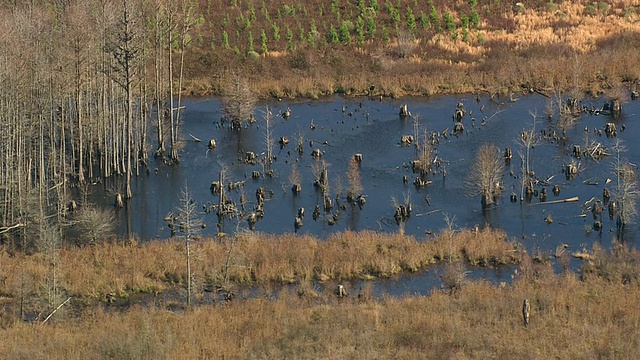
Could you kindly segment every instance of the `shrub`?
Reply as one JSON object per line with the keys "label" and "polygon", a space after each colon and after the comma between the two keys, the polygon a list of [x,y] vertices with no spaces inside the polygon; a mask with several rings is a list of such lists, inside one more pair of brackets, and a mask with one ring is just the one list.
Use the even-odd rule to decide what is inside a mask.
{"label": "shrub", "polygon": [[407,29],[411,30],[411,31],[415,30],[417,26],[415,16],[411,8],[412,7],[407,7],[406,15],[407,25]]}
{"label": "shrub", "polygon": [[260,36],[261,40],[261,49],[264,55],[265,54],[268,52],[267,39],[266,31],[263,29],[261,32]]}
{"label": "shrub", "polygon": [[333,24],[331,24],[330,27],[328,34],[329,41],[334,44],[340,43],[339,42],[339,40],[338,33]]}
{"label": "shrub", "polygon": [[224,50],[225,49],[229,50],[230,48],[228,33],[225,31],[223,31],[222,35],[222,39],[221,39]]}
{"label": "shrub", "polygon": [[442,27],[439,14],[436,9],[435,6],[431,5],[429,16],[431,25],[433,25],[434,29],[438,32],[442,32]]}
{"label": "shrub", "polygon": [[420,11],[418,19],[419,19],[419,22],[422,29],[427,29],[431,26],[430,25],[429,19],[424,11]]}
{"label": "shrub", "polygon": [[453,32],[456,28],[455,20],[454,20],[453,16],[450,12],[446,11],[443,16],[443,21],[445,25],[445,30],[448,32],[453,33]]}
{"label": "shrub", "polygon": [[339,41],[344,44],[349,44],[351,41],[351,31],[354,27],[352,22],[346,20],[341,23],[339,30],[338,38],[339,36]]}

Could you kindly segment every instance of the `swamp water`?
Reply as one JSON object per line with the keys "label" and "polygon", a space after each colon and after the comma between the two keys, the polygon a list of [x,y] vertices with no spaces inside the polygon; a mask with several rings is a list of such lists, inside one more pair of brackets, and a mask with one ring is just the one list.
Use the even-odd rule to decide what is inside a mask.
{"label": "swamp water", "polygon": [[[569,252],[579,251],[597,242],[608,249],[616,236],[635,248],[639,225],[631,224],[619,234],[614,220],[610,220],[605,209],[601,232],[593,229],[594,218],[584,205],[591,198],[601,199],[605,185],[613,192],[615,184],[612,155],[597,161],[584,156],[580,160],[572,156],[573,144],[585,148],[585,136],[603,145],[610,153],[616,139],[621,139],[629,150],[621,155],[635,165],[640,155],[640,127],[636,124],[640,103],[631,101],[623,104],[622,116],[615,120],[609,115],[583,112],[574,123],[566,127],[566,140],[541,139],[530,151],[530,165],[539,180],[549,180],[535,189],[546,188],[548,201],[579,197],[577,202],[538,205],[539,199],[511,202],[510,195],[514,191],[520,197],[521,162],[518,153],[526,150],[518,144],[521,133],[534,127],[537,136],[554,132],[562,136],[557,110],[551,120],[546,114],[548,98],[534,93],[513,101],[469,95],[403,99],[395,102],[341,97],[310,101],[282,101],[257,105],[255,123],[237,133],[221,122],[222,112],[219,98],[192,98],[186,100],[179,135],[183,143],[179,165],[169,166],[156,159],[150,159],[150,172],[133,179],[133,197],[125,208],[117,212],[120,235],[132,234],[144,241],[171,237],[171,232],[163,218],[178,210],[182,188],[187,187],[199,210],[209,208],[219,200],[210,189],[223,165],[227,170],[227,180],[244,184],[227,195],[235,201],[243,194],[250,212],[256,204],[256,189],[261,186],[265,191],[264,218],[255,224],[255,231],[278,234],[294,232],[294,220],[300,207],[306,214],[298,231],[324,238],[335,232],[368,230],[396,233],[400,228],[394,219],[395,205],[410,199],[414,211],[404,225],[404,233],[426,241],[447,226],[466,228],[489,226],[502,229],[510,236],[521,242],[530,254],[554,251],[565,243]],[[478,150],[484,143],[492,143],[502,150],[510,146],[514,155],[504,174],[504,191],[495,208],[483,212],[479,196],[469,197],[464,186]],[[414,186],[411,163],[416,157],[415,146],[401,146],[401,136],[414,134],[417,115],[419,142],[424,132],[440,134],[432,152],[442,164],[427,177],[431,184],[421,187]],[[388,281],[378,281],[379,291],[393,293],[426,293],[438,283],[437,270]],[[361,207],[347,204],[346,195],[349,185],[347,175],[349,163],[356,153],[362,154],[359,172],[366,203]],[[314,162],[323,161],[327,164],[330,198],[340,200],[329,213],[324,211],[321,193],[314,186]],[[266,176],[262,161],[265,151],[265,126],[262,114],[267,104],[273,113],[271,129],[275,159],[272,165],[273,177]],[[469,276],[507,282],[512,271],[474,270]],[[217,232],[217,216],[212,212],[200,214],[206,226],[201,235],[214,237]],[[453,115],[458,102],[465,106],[464,131],[455,136]],[[300,175],[302,190],[297,196],[292,193],[289,176],[294,163]],[[225,220],[222,231],[229,232],[248,228],[246,218],[238,222]],[[114,199],[108,195],[109,185],[104,185],[104,192],[97,192],[94,200],[111,207]],[[604,128],[607,122],[615,123],[618,130],[616,138],[605,137]],[[574,178],[567,179],[564,170],[572,160],[580,170]],[[604,100],[583,101],[589,109],[603,107]],[[406,104],[413,117],[400,118],[400,104]],[[257,154],[255,165],[245,162],[247,151]],[[291,143],[282,147],[277,143],[280,137],[287,137]],[[303,155],[297,152],[298,138],[303,138]],[[311,215],[318,204],[321,216],[314,220]],[[315,148],[323,152],[319,160],[311,155]],[[551,190],[556,183],[561,188],[558,197]],[[216,149],[208,149],[209,139],[216,140]],[[287,108],[292,111],[288,119],[280,116]],[[254,171],[261,173],[258,179],[251,178]],[[337,211],[339,215],[334,224],[330,221]],[[552,223],[545,221],[550,215]]]}

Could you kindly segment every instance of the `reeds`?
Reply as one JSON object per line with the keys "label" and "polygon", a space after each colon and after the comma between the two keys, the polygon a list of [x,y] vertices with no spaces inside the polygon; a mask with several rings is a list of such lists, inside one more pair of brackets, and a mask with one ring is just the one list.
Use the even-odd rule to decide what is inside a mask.
{"label": "reeds", "polygon": [[[640,344],[637,337],[640,314],[636,306],[640,291],[637,281],[625,284],[595,276],[583,280],[571,273],[556,275],[551,272],[535,279],[525,277],[526,269],[521,270],[511,286],[496,286],[482,281],[469,283],[454,294],[437,290],[426,296],[409,296],[368,301],[353,295],[340,300],[330,295],[321,295],[321,301],[308,301],[293,290],[281,292],[276,300],[256,299],[195,308],[187,312],[135,306],[124,312],[107,312],[101,307],[91,307],[78,316],[45,325],[18,323],[4,324],[0,346],[0,357],[9,359],[45,357],[49,359],[118,358],[164,359],[205,358],[478,358],[486,357],[531,359],[548,358],[637,358],[640,354]],[[531,309],[529,326],[522,326],[522,301],[529,298]],[[526,261],[523,266],[543,267]]]}
{"label": "reeds", "polygon": [[[193,259],[191,272],[212,287],[226,278],[235,283],[295,283],[314,280],[332,280],[386,278],[404,271],[414,272],[439,260],[465,260],[474,265],[488,266],[519,262],[517,245],[509,240],[502,231],[486,229],[478,232],[467,230],[447,232],[433,239],[416,239],[410,236],[369,231],[336,233],[324,241],[309,235],[245,233],[221,241],[202,239],[192,242]],[[185,251],[182,241],[154,241],[140,244],[102,243],[84,247],[66,247],[59,251],[55,276],[57,284],[66,294],[89,300],[103,300],[107,293],[122,297],[135,292],[156,293],[186,283]],[[25,282],[18,277],[23,276],[36,284],[44,283],[52,275],[46,260],[38,254],[30,256],[17,255],[11,256],[2,250],[0,257],[3,265],[0,269],[0,293],[15,297]],[[37,285],[33,292],[37,295]]]}

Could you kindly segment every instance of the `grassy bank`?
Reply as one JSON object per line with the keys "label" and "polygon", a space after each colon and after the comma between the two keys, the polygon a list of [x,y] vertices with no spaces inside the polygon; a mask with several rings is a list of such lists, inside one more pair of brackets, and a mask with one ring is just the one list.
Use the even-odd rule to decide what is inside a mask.
{"label": "grassy bank", "polygon": [[[238,238],[234,249],[236,269],[230,277],[236,281],[244,281],[244,267],[253,266],[255,281],[290,281],[277,275],[290,272],[301,284],[281,290],[278,295],[197,306],[189,310],[170,310],[169,304],[153,300],[121,311],[104,304],[81,306],[76,298],[44,325],[41,318],[32,323],[20,321],[10,307],[29,286],[23,281],[31,275],[35,288],[44,283],[47,271],[38,257],[2,254],[2,305],[0,355],[3,359],[36,358],[60,359],[107,358],[173,359],[184,358],[474,358],[484,357],[536,359],[543,358],[636,358],[640,353],[640,343],[636,335],[640,329],[640,312],[636,310],[640,289],[640,251],[615,243],[610,252],[597,245],[579,255],[588,259],[579,275],[569,270],[557,275],[548,263],[534,261],[528,254],[513,257],[513,245],[498,231],[461,231],[455,233],[445,232],[434,239],[418,242],[411,238],[392,234],[358,233],[337,234],[324,242],[306,237],[283,236],[277,237],[249,236]],[[61,284],[69,296],[89,297],[92,292],[110,291],[122,287],[147,286],[151,280],[159,289],[171,287],[165,272],[171,269],[184,278],[182,243],[166,241],[141,244],[109,244],[61,250],[58,270]],[[400,298],[372,298],[367,287],[353,291],[345,298],[337,298],[330,288],[311,297],[307,281],[301,280],[305,265],[317,267],[305,276],[316,277],[325,272],[341,279],[373,272],[365,270],[377,266],[377,273],[410,268],[409,264],[427,263],[448,258],[493,263],[521,261],[510,285],[495,285],[482,281],[463,281],[456,289],[435,289],[427,296],[404,296]],[[219,263],[231,243],[206,240],[196,245],[206,263]],[[524,298],[531,303],[530,325],[524,327],[521,310]],[[24,289],[8,287],[22,280]],[[196,273],[207,268],[200,264]]]}
{"label": "grassy bank", "polygon": [[[520,260],[517,243],[513,242],[501,231],[487,229],[478,232],[467,230],[453,232],[446,231],[434,238],[420,240],[407,236],[366,231],[337,233],[324,240],[306,235],[270,235],[249,233],[221,240],[199,239],[191,245],[192,262],[192,277],[199,286],[200,291],[226,283],[237,284],[278,284],[301,283],[313,281],[385,278],[406,271],[410,273],[441,260],[466,261],[474,265],[496,265],[516,263]],[[0,253],[0,293],[15,304],[20,298],[33,299],[32,307],[38,305],[36,299],[45,298],[45,285],[55,280],[62,293],[83,302],[105,301],[105,296],[126,297],[134,293],[156,293],[177,287],[185,287],[187,277],[185,245],[180,239],[130,244],[105,243],[81,248],[66,247],[53,254],[44,252],[31,255]]]}
{"label": "grassy bank", "polygon": [[[593,276],[582,280],[570,273],[555,275],[547,268],[524,263],[519,277],[511,286],[502,287],[480,282],[471,283],[455,294],[437,290],[425,297],[392,298],[383,300],[330,299],[320,304],[283,292],[278,300],[257,299],[223,305],[199,307],[187,312],[174,312],[152,308],[135,307],[125,312],[106,312],[100,308],[90,308],[80,317],[44,325],[17,323],[2,330],[3,340],[0,344],[0,357],[7,359],[32,358],[64,359],[103,358],[171,359],[182,358],[309,358],[360,359],[383,358],[411,359],[422,358],[509,358],[532,359],[551,358],[562,359],[585,358],[620,359],[637,358],[640,353],[638,337],[640,314],[636,307],[640,289],[637,282],[625,284]],[[521,308],[525,297],[531,302],[530,326],[523,327]]]}

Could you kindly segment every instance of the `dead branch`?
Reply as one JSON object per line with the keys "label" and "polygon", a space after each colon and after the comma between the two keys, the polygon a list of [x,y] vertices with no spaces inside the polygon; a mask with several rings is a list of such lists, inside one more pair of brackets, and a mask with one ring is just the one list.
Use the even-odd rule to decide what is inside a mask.
{"label": "dead branch", "polygon": [[580,200],[579,199],[578,197],[572,197],[572,198],[556,200],[544,202],[535,203],[529,204],[532,206],[536,205],[555,204],[572,202],[576,202]]}
{"label": "dead branch", "polygon": [[0,228],[0,234],[2,234],[10,231],[16,228],[27,226],[25,224],[19,223],[8,227],[4,227]]}
{"label": "dead branch", "polygon": [[437,210],[433,210],[425,213],[419,213],[414,216],[418,216],[417,217],[423,216],[430,215],[441,211],[441,209],[435,209]]}
{"label": "dead branch", "polygon": [[55,309],[43,320],[42,324],[46,323],[57,311],[69,301],[70,301],[72,297],[69,297],[63,302]]}

